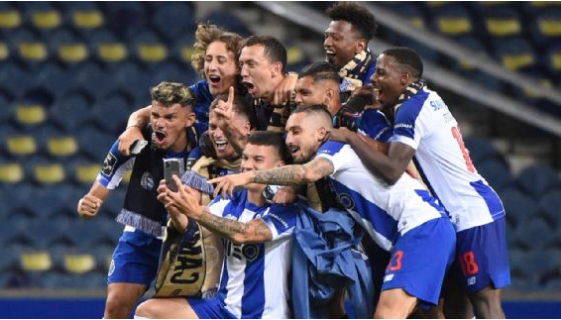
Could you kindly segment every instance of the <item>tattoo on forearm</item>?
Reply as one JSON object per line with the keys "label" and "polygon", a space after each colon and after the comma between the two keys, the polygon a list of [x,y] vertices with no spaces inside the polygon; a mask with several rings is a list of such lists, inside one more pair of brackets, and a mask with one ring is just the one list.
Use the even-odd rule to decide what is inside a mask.
{"label": "tattoo on forearm", "polygon": [[296,185],[300,184],[307,183],[305,176],[305,168],[301,165],[291,165],[278,168],[259,171],[256,171],[255,180],[256,183],[272,184],[279,185]]}
{"label": "tattoo on forearm", "polygon": [[211,213],[205,209],[200,217],[199,221],[203,226],[215,231],[228,238],[231,238],[236,235],[241,234],[246,236],[250,228],[247,224],[234,220],[218,217]]}

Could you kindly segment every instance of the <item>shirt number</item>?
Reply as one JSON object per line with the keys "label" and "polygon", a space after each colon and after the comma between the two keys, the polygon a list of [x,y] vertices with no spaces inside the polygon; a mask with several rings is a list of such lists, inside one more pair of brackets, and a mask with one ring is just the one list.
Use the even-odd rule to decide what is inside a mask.
{"label": "shirt number", "polygon": [[465,147],[461,133],[459,128],[457,127],[452,127],[451,129],[453,137],[457,142],[459,146],[461,151],[468,170],[472,173],[475,173],[475,169],[471,159],[468,151]]}

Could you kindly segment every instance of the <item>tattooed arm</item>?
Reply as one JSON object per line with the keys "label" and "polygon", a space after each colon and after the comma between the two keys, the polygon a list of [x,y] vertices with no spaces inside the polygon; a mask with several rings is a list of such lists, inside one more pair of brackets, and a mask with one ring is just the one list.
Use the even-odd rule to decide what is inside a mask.
{"label": "tattooed arm", "polygon": [[272,235],[271,231],[265,222],[261,219],[256,219],[245,223],[216,216],[210,212],[208,208],[204,208],[200,214],[191,216],[199,223],[210,230],[219,234],[224,237],[229,239],[235,243],[241,244],[252,243],[264,243],[272,240]]}
{"label": "tattooed arm", "polygon": [[290,165],[272,169],[245,172],[241,174],[229,175],[213,179],[208,182],[213,183],[217,183],[214,194],[217,195],[222,191],[223,198],[228,192],[232,196],[234,188],[255,182],[256,183],[278,185],[297,185],[304,184],[316,181],[333,173],[334,169],[332,162],[324,158],[317,158],[306,164],[302,165]]}

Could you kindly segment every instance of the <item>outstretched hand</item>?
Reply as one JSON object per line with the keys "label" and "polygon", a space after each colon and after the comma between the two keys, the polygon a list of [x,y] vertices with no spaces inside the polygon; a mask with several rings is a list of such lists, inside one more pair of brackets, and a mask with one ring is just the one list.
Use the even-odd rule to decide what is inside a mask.
{"label": "outstretched hand", "polygon": [[224,199],[228,193],[232,197],[233,196],[233,192],[236,187],[240,186],[244,186],[254,181],[252,175],[251,177],[251,172],[247,172],[239,174],[232,174],[220,177],[215,178],[209,181],[209,183],[217,184],[214,191],[215,198],[220,192]]}
{"label": "outstretched hand", "polygon": [[344,127],[341,128],[335,129],[330,130],[330,134],[329,138],[330,140],[339,141],[347,144],[350,139],[351,135],[355,134],[355,133]]}

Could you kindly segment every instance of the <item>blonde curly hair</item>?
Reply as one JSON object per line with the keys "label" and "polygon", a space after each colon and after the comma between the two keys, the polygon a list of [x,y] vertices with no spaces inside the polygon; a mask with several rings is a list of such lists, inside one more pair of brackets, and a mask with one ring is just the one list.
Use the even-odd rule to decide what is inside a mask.
{"label": "blonde curly hair", "polygon": [[194,97],[190,89],[186,86],[184,84],[171,82],[160,82],[157,86],[150,88],[151,99],[160,103],[163,105],[168,106],[175,104],[179,104],[183,106],[192,106],[194,102]]}
{"label": "blonde curly hair", "polygon": [[235,33],[225,31],[216,25],[204,24],[199,24],[195,33],[196,41],[194,45],[195,49],[195,52],[192,56],[192,61],[191,63],[196,72],[198,72],[204,78],[204,62],[207,48],[212,42],[219,41],[225,43],[227,50],[234,53],[236,66],[236,72],[239,73],[241,69],[238,60],[243,44],[243,37]]}

